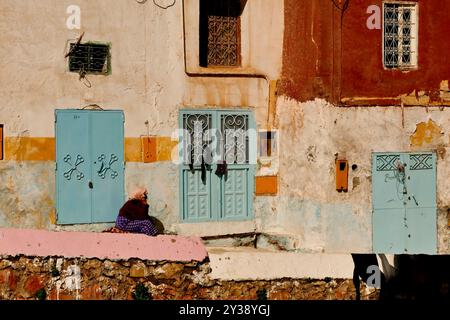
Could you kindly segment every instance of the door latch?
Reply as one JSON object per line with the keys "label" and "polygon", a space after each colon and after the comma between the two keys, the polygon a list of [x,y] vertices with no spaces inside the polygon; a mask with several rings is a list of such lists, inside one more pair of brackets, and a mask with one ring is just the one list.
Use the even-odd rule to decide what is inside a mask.
{"label": "door latch", "polygon": [[93,184],[90,180],[88,184],[88,185],[90,189],[93,189]]}

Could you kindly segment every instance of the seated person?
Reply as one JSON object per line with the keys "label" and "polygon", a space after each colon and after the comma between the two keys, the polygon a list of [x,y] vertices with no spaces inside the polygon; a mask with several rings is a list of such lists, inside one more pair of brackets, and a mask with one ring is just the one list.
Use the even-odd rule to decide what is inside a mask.
{"label": "seated person", "polygon": [[145,234],[149,236],[155,236],[158,232],[156,228],[151,221],[150,217],[148,214],[149,206],[147,202],[148,194],[147,189],[143,188],[137,188],[132,194],[130,198],[122,207],[116,220],[116,226],[119,230],[135,233],[140,233]]}

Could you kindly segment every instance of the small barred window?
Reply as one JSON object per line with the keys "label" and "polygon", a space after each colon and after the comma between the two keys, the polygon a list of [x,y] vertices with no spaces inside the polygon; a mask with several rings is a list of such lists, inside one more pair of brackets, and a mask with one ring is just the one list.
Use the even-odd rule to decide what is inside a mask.
{"label": "small barred window", "polygon": [[402,3],[395,2],[391,3],[384,3],[384,10],[383,55],[383,63],[386,68],[394,69],[407,69],[416,67],[417,63],[418,33],[417,4],[411,3]]}
{"label": "small barred window", "polygon": [[202,0],[200,4],[200,65],[205,67],[210,66],[236,66],[240,65],[240,17],[242,9],[240,0],[218,0],[212,1],[206,0]]}
{"label": "small barred window", "polygon": [[107,74],[110,68],[110,48],[108,45],[100,44],[77,44],[73,43],[70,44],[69,63],[69,71],[74,72],[88,74]]}

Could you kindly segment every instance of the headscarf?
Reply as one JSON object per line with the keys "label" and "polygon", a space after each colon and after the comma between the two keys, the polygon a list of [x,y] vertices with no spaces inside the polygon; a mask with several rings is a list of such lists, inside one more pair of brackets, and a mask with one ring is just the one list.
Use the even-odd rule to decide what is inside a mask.
{"label": "headscarf", "polygon": [[145,193],[148,193],[147,189],[144,187],[137,187],[137,188],[133,190],[134,191],[130,193],[130,199],[133,199],[142,200]]}
{"label": "headscarf", "polygon": [[146,202],[141,201],[145,193],[147,193],[147,189],[143,187],[137,187],[130,195],[130,199],[123,205],[119,212],[119,215],[131,220],[149,220],[150,218],[148,214],[149,206]]}

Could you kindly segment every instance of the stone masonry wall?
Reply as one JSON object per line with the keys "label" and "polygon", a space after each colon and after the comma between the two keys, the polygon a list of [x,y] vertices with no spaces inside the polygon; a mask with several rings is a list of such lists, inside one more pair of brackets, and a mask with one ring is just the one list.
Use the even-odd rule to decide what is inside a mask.
{"label": "stone masonry wall", "polygon": [[[118,261],[80,258],[45,257],[5,256],[0,258],[0,299],[17,300],[21,299],[32,300],[40,299],[57,300],[131,300],[138,285],[145,286],[150,294],[150,298],[156,300],[186,299],[231,300],[256,300],[266,298],[270,300],[350,300],[355,298],[355,292],[351,279],[326,279],[322,280],[306,279],[281,279],[269,281],[224,281],[209,278],[210,268],[208,261],[198,262],[145,261],[136,259]],[[361,285],[362,299],[378,299],[378,292]]]}

